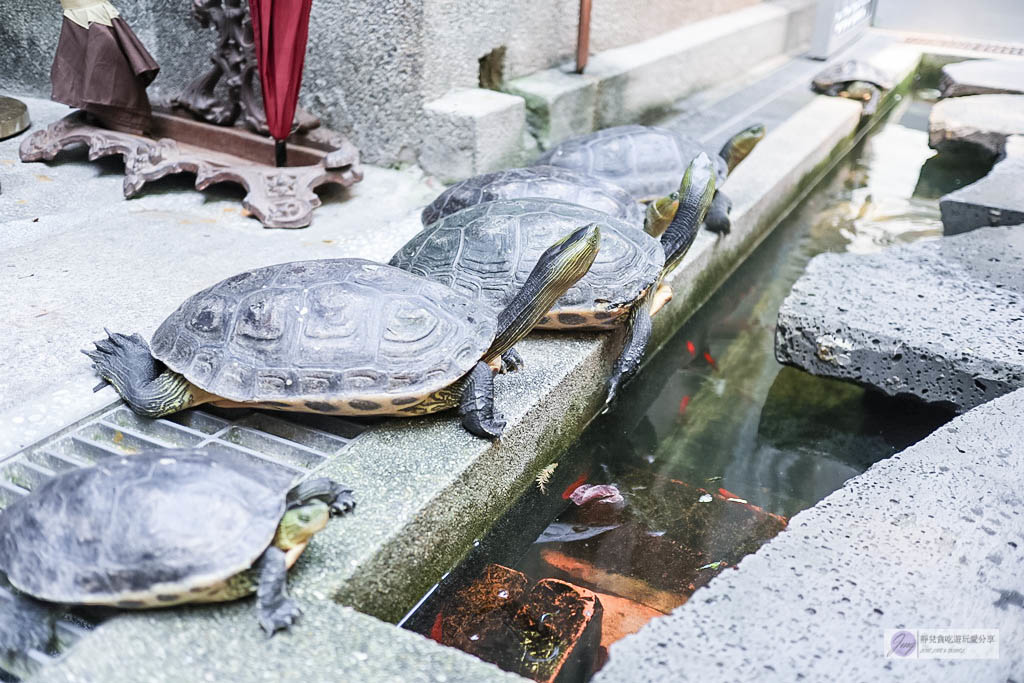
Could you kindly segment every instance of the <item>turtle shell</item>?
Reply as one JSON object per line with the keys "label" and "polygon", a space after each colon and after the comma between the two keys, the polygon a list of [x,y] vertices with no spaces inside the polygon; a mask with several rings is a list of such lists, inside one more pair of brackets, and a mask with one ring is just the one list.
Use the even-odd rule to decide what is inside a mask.
{"label": "turtle shell", "polygon": [[158,450],[122,457],[112,457],[90,467],[73,470],[50,479],[7,508],[0,517],[0,560],[12,585],[35,598],[61,603],[142,607],[203,600],[203,595],[230,577],[251,567],[272,541],[285,508],[285,489],[279,480],[218,451]]}
{"label": "turtle shell", "polygon": [[271,407],[354,414],[392,414],[463,377],[481,358],[494,339],[496,321],[489,308],[448,288],[391,267],[360,259],[330,259],[287,263],[250,270],[224,280],[190,297],[157,329],[152,342],[152,355],[205,391],[235,402],[262,403]]}
{"label": "turtle shell", "polygon": [[720,155],[707,149],[697,140],[664,128],[636,125],[626,125],[605,129],[589,134],[568,139],[553,147],[538,159],[534,164],[558,166],[593,176],[620,186],[638,201],[650,201],[677,191],[689,163],[701,152],[705,152],[714,162],[718,183],[724,182],[728,172],[727,163]]}
{"label": "turtle shell", "polygon": [[596,222],[601,228],[600,250],[590,270],[558,300],[539,326],[550,328],[601,328],[614,322],[657,281],[664,265],[664,253],[659,241],[633,226],[600,211],[570,203],[550,199],[524,198],[493,201],[471,207],[447,216],[427,227],[405,245],[391,260],[392,265],[428,279],[442,283],[468,296],[483,300],[495,311],[502,311],[521,288],[544,250],[583,225]]}
{"label": "turtle shell", "polygon": [[423,225],[428,225],[443,217],[465,208],[489,201],[530,197],[555,199],[569,202],[607,213],[639,228],[644,227],[644,210],[630,194],[617,185],[599,178],[556,166],[533,166],[489,173],[472,177],[451,186],[423,210],[421,217]]}
{"label": "turtle shell", "polygon": [[863,81],[872,83],[882,89],[892,89],[894,84],[890,76],[873,65],[864,61],[850,59],[830,65],[817,74],[812,81],[812,89],[821,92],[834,85],[848,83],[855,81]]}

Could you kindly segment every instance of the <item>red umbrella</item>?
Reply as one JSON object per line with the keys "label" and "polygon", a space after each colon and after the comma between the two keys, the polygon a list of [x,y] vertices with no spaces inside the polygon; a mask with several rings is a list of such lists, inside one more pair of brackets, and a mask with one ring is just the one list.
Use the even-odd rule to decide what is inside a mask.
{"label": "red umbrella", "polygon": [[277,166],[284,166],[286,162],[286,152],[285,141],[290,134],[299,92],[308,36],[308,26],[312,0],[249,0],[257,62],[261,82],[268,127],[275,140],[275,154]]}

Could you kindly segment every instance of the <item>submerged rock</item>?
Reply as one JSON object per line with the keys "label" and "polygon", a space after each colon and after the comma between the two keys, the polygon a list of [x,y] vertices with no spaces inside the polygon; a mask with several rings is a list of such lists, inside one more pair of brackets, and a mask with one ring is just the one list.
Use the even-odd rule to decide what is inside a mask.
{"label": "submerged rock", "polygon": [[963,235],[892,248],[871,255],[823,254],[814,258],[779,310],[774,353],[779,361],[819,375],[838,378],[870,386],[892,396],[908,395],[964,411],[1024,385],[1024,228],[983,228]]}

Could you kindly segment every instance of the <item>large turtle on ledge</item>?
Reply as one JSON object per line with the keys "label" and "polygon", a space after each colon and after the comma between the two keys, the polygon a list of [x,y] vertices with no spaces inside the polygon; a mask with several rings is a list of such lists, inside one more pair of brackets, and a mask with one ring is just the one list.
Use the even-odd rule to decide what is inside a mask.
{"label": "large turtle on ledge", "polygon": [[[19,591],[38,600],[67,605],[98,605],[135,609],[232,600],[257,592],[258,623],[269,634],[289,627],[301,612],[286,592],[286,575],[313,535],[325,527],[331,514],[347,514],[355,505],[350,490],[328,479],[307,480],[288,490],[287,483],[223,450],[159,450],[106,459],[96,465],[72,470],[47,481],[0,513],[0,568]],[[17,613],[0,618],[0,645],[19,642]],[[40,611],[35,602],[19,599],[12,609]]]}
{"label": "large turtle on ledge", "polygon": [[[549,165],[570,169],[622,187],[637,201],[656,201],[669,195],[678,185],[689,164],[702,152],[711,158],[715,164],[716,186],[720,187],[729,173],[766,134],[763,124],[754,124],[744,129],[729,139],[717,154],[692,137],[663,128],[638,125],[616,126],[566,140],[554,146],[535,161],[533,165]],[[706,214],[705,227],[713,232],[727,234],[731,228],[729,213],[733,203],[718,189]]]}
{"label": "large turtle on ledge", "polygon": [[418,416],[458,406],[466,430],[488,439],[501,435],[505,421],[494,411],[492,362],[508,354],[562,294],[587,272],[597,253],[600,237],[598,226],[579,224],[552,238],[563,238],[543,251],[529,275],[503,308],[497,311],[450,288],[392,267],[360,259],[337,259],[294,262],[253,269],[227,279],[188,298],[156,331],[150,348],[141,336],[110,333],[87,353],[99,375],[113,386],[134,412],[154,419],[200,404],[357,416],[381,415]]}

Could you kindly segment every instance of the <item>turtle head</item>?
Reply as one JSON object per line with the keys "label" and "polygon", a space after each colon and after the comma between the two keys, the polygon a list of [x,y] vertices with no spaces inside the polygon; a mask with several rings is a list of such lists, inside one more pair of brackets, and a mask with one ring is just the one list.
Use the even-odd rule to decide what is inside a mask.
{"label": "turtle head", "polygon": [[729,173],[740,163],[765,136],[766,130],[764,124],[758,123],[745,128],[728,140],[720,151],[720,155],[726,161]]}
{"label": "turtle head", "polygon": [[542,289],[558,291],[555,300],[586,274],[593,263],[599,250],[600,238],[600,228],[595,222],[578,229],[549,247],[539,258],[531,277],[539,276]]}
{"label": "turtle head", "polygon": [[707,213],[716,190],[716,173],[712,160],[702,151],[689,165],[680,184],[679,195],[679,207],[669,226],[661,238],[661,243],[665,253],[666,261],[664,272],[669,272],[679,263],[694,241],[698,230]]}
{"label": "turtle head", "polygon": [[601,233],[600,227],[594,222],[576,230],[551,246],[543,252],[521,289],[498,316],[496,337],[484,358],[487,363],[499,356],[528,334],[560,297],[588,272],[598,253]]}
{"label": "turtle head", "polygon": [[679,206],[679,196],[678,191],[649,203],[647,207],[644,228],[645,232],[655,238],[660,237],[668,227],[674,217]]}
{"label": "turtle head", "polygon": [[288,509],[283,516],[279,524],[273,544],[280,549],[285,550],[307,543],[312,536],[326,526],[330,516],[330,508],[328,504],[317,498],[304,504]]}

